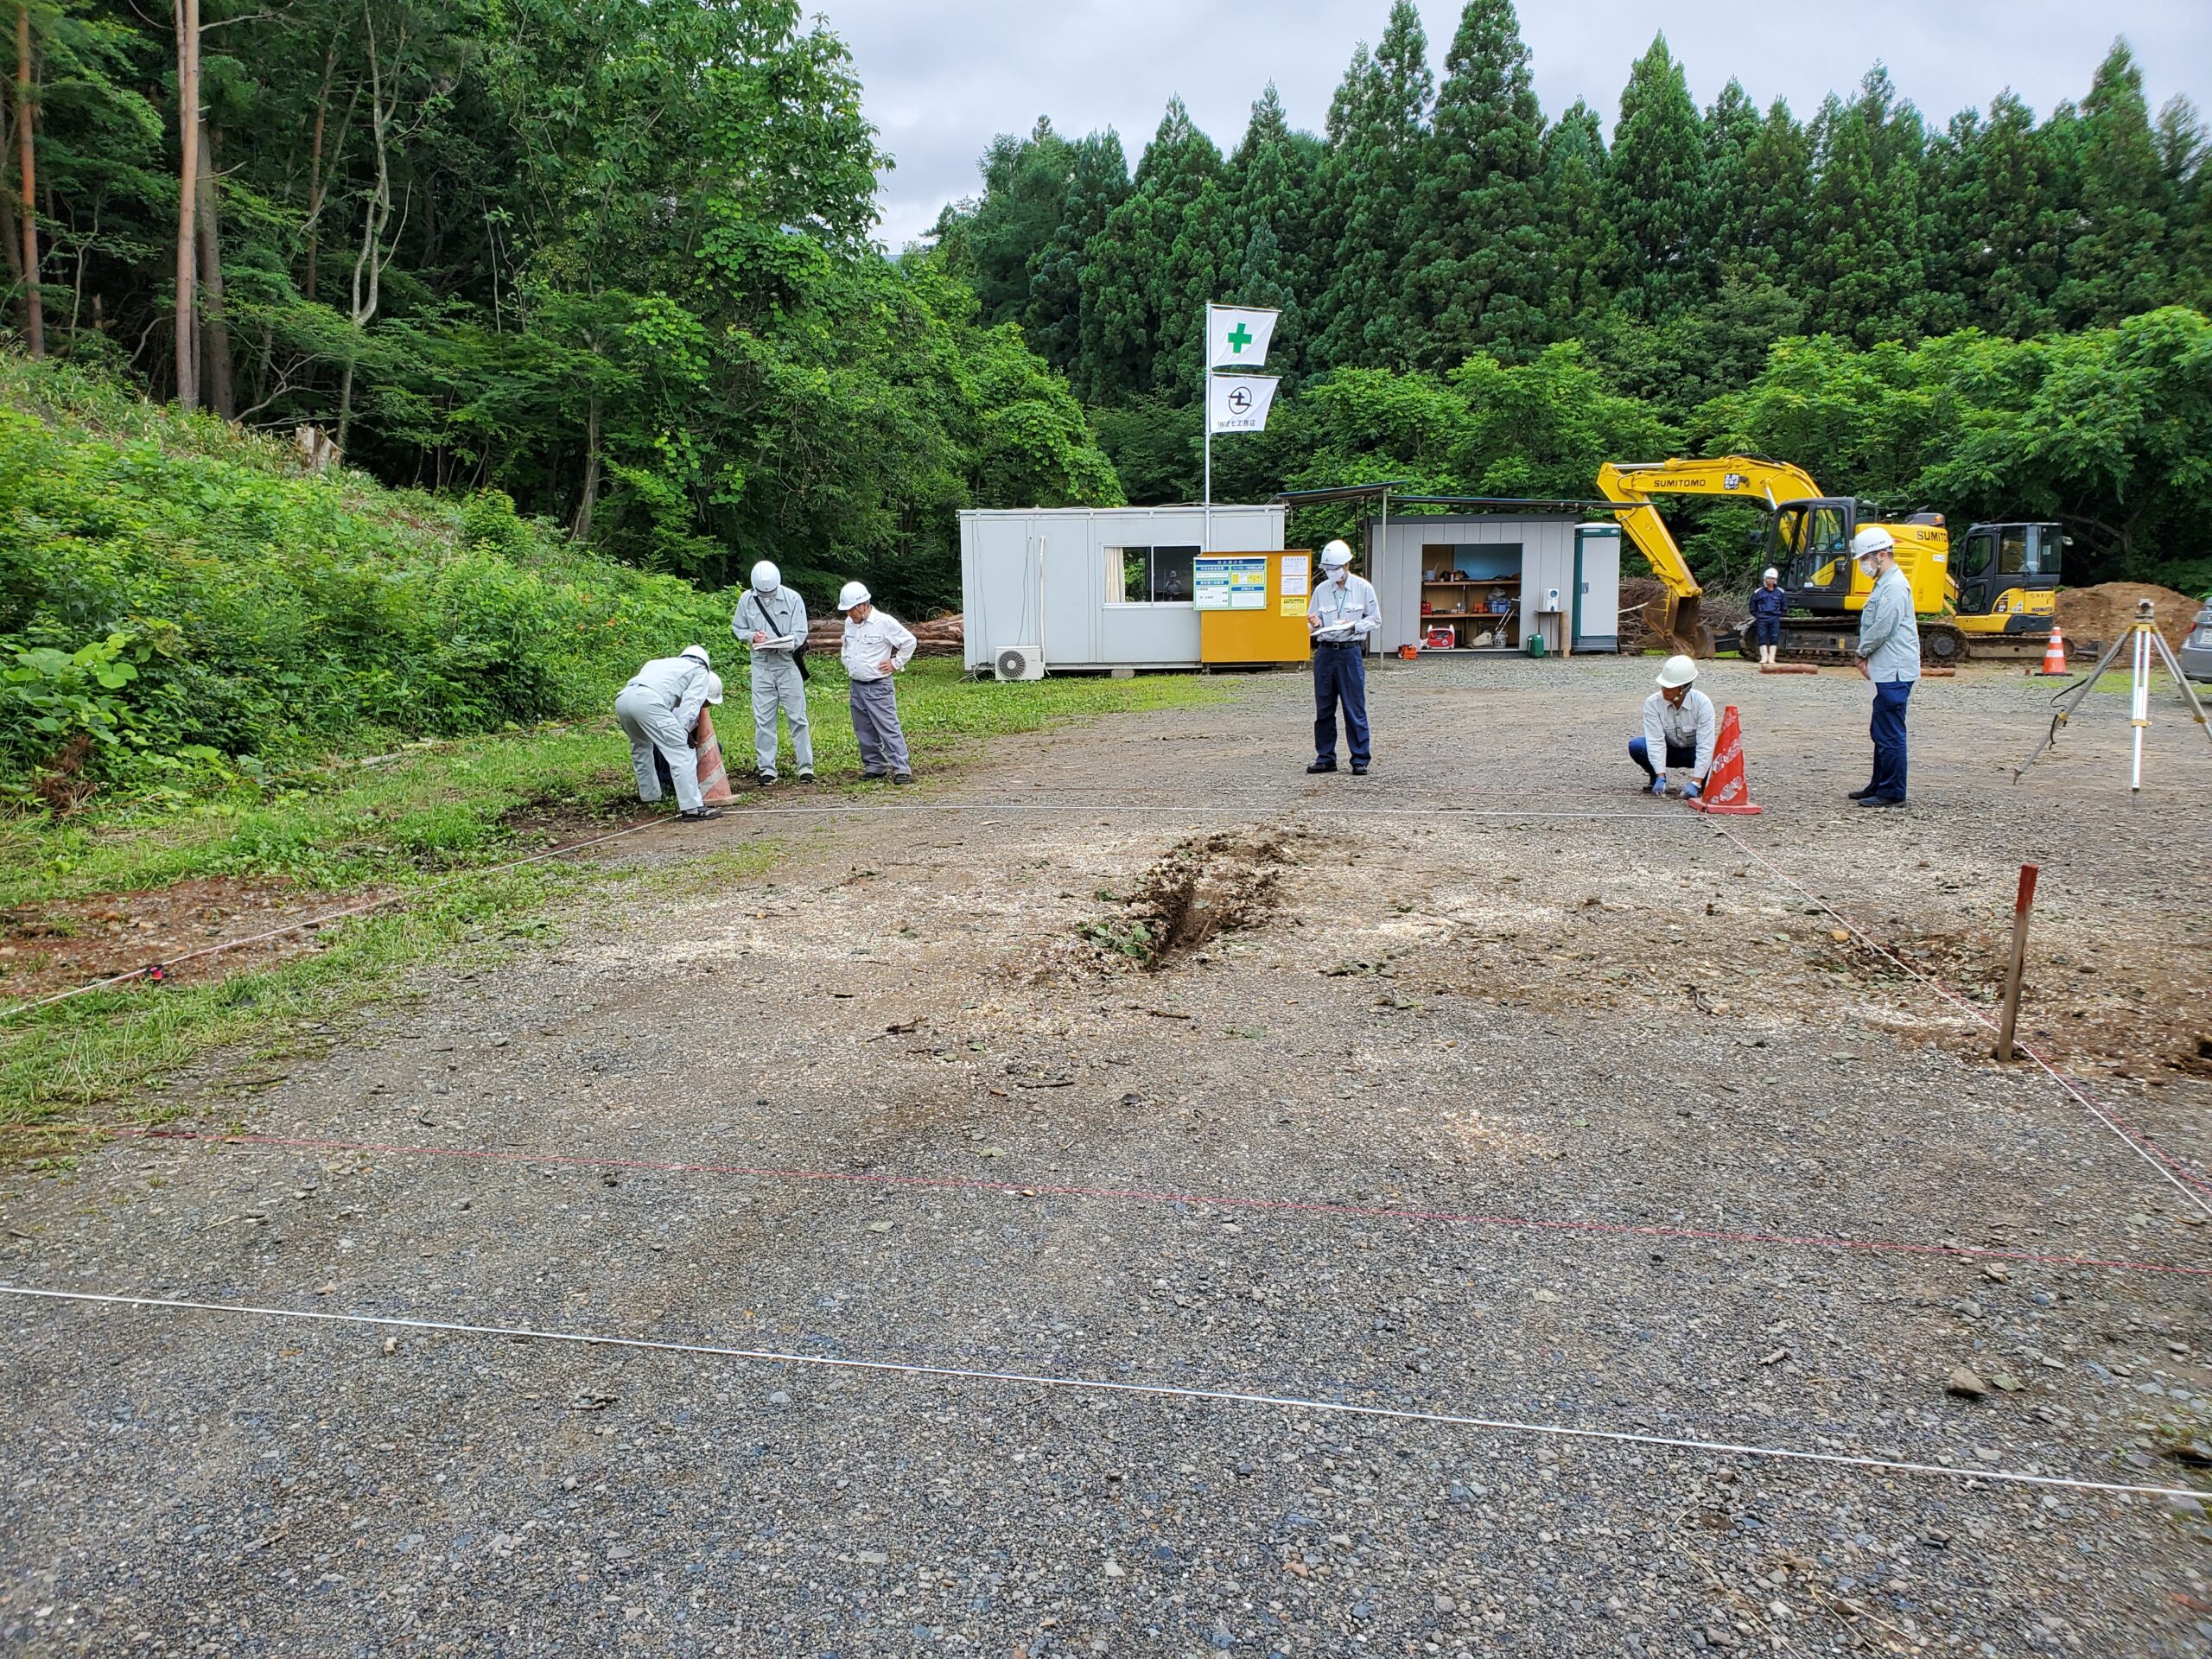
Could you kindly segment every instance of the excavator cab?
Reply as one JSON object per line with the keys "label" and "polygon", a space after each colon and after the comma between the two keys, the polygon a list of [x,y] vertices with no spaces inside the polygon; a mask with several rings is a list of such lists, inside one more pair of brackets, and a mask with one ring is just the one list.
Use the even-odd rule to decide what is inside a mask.
{"label": "excavator cab", "polygon": [[1958,587],[1957,610],[1961,618],[2003,619],[1993,626],[1999,632],[2048,633],[2063,571],[2063,549],[2070,541],[2060,524],[2044,523],[1974,524],[1968,530],[1952,572]]}
{"label": "excavator cab", "polygon": [[1819,614],[1841,613],[1849,607],[1855,569],[1850,546],[1859,524],[1878,517],[1871,504],[1852,498],[1821,498],[1779,503],[1769,516],[1765,538],[1766,563],[1777,569],[1791,608]]}

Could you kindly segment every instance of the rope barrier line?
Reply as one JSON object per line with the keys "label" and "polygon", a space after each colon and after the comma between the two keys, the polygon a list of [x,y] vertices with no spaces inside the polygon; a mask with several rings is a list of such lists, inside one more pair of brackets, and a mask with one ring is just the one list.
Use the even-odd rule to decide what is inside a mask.
{"label": "rope barrier line", "polygon": [[[2015,1038],[2015,1046],[2064,1090],[2127,1145],[2207,1218],[2212,1218],[2212,1185],[2165,1150],[2150,1136],[2100,1103],[2030,1045]],[[1931,976],[1906,961],[1728,828],[1718,823],[1713,827],[1741,851],[1824,912],[1862,943],[1986,1029],[1995,1032],[1995,1022]]]}
{"label": "rope barrier line", "polygon": [[18,1133],[114,1136],[143,1141],[176,1141],[338,1154],[457,1160],[501,1164],[728,1176],[768,1181],[826,1183],[896,1189],[974,1192],[1025,1197],[1065,1197],[1131,1204],[1296,1214],[1631,1237],[1937,1256],[2056,1267],[2212,1278],[2212,1268],[2129,1259],[2065,1255],[1950,1243],[1768,1233],[1639,1224],[1343,1204],[1318,1200],[1024,1182],[965,1177],[829,1171],[582,1154],[358,1141],[124,1125],[15,1125]]}
{"label": "rope barrier line", "polygon": [[223,941],[1,1010],[0,1021],[107,987],[162,972],[171,967],[294,932],[314,929],[468,880],[493,875],[541,862],[632,835],[664,820],[656,817],[639,821],[624,828],[499,864],[459,872],[414,888],[404,889],[249,936]]}
{"label": "rope barrier line", "polygon": [[2189,1488],[2104,1481],[1999,1468],[1961,1468],[1877,1455],[1744,1444],[1690,1438],[1232,1390],[798,1353],[723,1344],[393,1316],[292,1309],[247,1304],[48,1289],[0,1283],[0,1294],[54,1301],[423,1332],[461,1336],[603,1347],[913,1378],[930,1378],[1333,1414],[1532,1437],[1547,1437],[1889,1472],[1969,1484],[1980,1482],[2200,1503],[2209,1495]]}

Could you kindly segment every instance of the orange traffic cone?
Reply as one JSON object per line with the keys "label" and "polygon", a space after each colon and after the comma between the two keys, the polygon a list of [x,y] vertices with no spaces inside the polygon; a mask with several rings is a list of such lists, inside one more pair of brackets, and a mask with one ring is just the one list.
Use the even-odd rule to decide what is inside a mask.
{"label": "orange traffic cone", "polygon": [[1688,803],[1698,811],[1729,815],[1757,815],[1763,810],[1751,802],[1745,766],[1738,713],[1735,706],[1726,706],[1719,724],[1714,758],[1700,795]]}
{"label": "orange traffic cone", "polygon": [[2063,641],[2059,626],[2054,620],[2044,659],[2041,674],[2046,677],[2064,677],[2068,672]]}
{"label": "orange traffic cone", "polygon": [[708,709],[702,706],[695,729],[695,747],[698,777],[703,803],[710,804],[729,802],[735,798],[729,785],[719,742]]}

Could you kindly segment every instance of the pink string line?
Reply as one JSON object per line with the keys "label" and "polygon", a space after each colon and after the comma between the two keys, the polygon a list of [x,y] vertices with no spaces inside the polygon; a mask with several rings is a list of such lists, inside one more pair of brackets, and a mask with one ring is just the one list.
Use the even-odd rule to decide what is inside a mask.
{"label": "pink string line", "polygon": [[1481,1214],[1440,1210],[1360,1205],[1325,1201],[998,1180],[972,1178],[737,1166],[691,1161],[334,1140],[121,1125],[19,1126],[22,1132],[113,1136],[146,1141],[168,1140],[331,1153],[467,1160],[484,1162],[728,1176],[773,1181],[834,1183],[897,1189],[950,1190],[1021,1196],[1082,1198],[1137,1204],[1404,1221],[1607,1236],[1929,1255],[2212,1278],[2212,1268],[2120,1258],[2061,1255],[1950,1243],[1778,1234],[1575,1219]]}
{"label": "pink string line", "polygon": [[499,864],[460,872],[414,888],[405,889],[248,936],[222,941],[0,1010],[0,1020],[187,963],[304,930],[309,930],[442,888],[461,880],[493,875],[547,861],[630,835],[662,820],[650,817],[615,830]]}
{"label": "pink string line", "polygon": [[[2100,1103],[2029,1044],[2015,1036],[2015,1046],[2078,1103],[2160,1172],[2200,1211],[2212,1218],[2212,1206],[2202,1195],[2212,1194],[2212,1185],[2145,1133]],[[1997,1031],[1996,1023],[1931,976],[1901,957],[1724,824],[1713,826],[1741,851],[1838,922],[1859,942],[1916,980],[1986,1029]]]}

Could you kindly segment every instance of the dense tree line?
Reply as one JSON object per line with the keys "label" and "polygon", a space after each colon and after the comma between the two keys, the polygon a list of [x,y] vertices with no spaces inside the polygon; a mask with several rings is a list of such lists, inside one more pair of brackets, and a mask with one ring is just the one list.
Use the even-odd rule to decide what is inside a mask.
{"label": "dense tree line", "polygon": [[[1282,308],[1268,365],[1287,377],[1275,432],[1216,447],[1217,489],[1262,494],[1288,483],[1408,475],[1440,488],[1497,490],[1516,476],[1580,496],[1602,458],[1730,442],[1791,454],[1827,486],[1986,514],[2063,513],[2082,541],[2082,570],[2212,582],[2200,540],[2169,513],[2195,466],[2185,446],[2162,459],[2159,432],[2204,440],[2209,383],[2202,311],[2212,295],[2212,170],[2196,111],[2180,98],[2153,116],[2124,41],[2097,68],[2085,96],[2038,118],[2010,92],[1933,130],[1878,67],[1802,120],[1782,100],[1761,111],[1734,79],[1702,111],[1662,36],[1631,67],[1612,126],[1584,103],[1545,118],[1510,0],[1469,0],[1437,79],[1415,7],[1395,0],[1377,46],[1356,48],[1320,137],[1292,130],[1271,88],[1227,156],[1173,102],[1132,173],[1114,133],[1069,139],[1042,118],[1027,137],[1001,137],[983,159],[981,194],[947,208],[936,226],[938,257],[976,289],[985,322],[1014,322],[1085,401],[1132,499],[1189,499],[1196,491],[1200,307],[1211,298]],[[1900,378],[1924,404],[1913,430],[1977,434],[1972,467],[1811,432],[1787,412],[1816,375],[1823,386],[1887,385],[1886,418],[1904,415]],[[1592,399],[1580,443],[1556,451],[1536,398],[1512,448],[1478,403],[1517,386]],[[2050,395],[2060,365],[2103,414],[2086,439],[2081,410]],[[1440,441],[1452,408],[1491,434],[1479,442]],[[1726,537],[1711,530],[1698,543],[1719,569]],[[2129,321],[2180,307],[2155,329]]]}
{"label": "dense tree line", "polygon": [[411,0],[300,0],[264,10],[238,0],[181,0],[165,15],[112,0],[23,0],[0,208],[12,321],[22,348],[124,370],[152,392],[259,427],[322,426],[353,461],[395,482],[493,487],[635,563],[719,582],[761,556],[868,575],[905,601],[943,598],[955,565],[951,513],[965,504],[1116,500],[1117,487],[1064,382],[935,263],[891,261],[871,241],[880,154],[842,45],[787,0],[514,0],[448,7]]}

